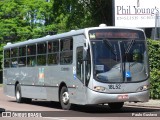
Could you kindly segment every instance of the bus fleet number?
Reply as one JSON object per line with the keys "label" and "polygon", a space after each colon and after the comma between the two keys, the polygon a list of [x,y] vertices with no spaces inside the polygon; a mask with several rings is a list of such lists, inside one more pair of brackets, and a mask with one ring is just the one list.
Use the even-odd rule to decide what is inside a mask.
{"label": "bus fleet number", "polygon": [[121,84],[111,84],[107,86],[110,88],[108,89],[121,89]]}

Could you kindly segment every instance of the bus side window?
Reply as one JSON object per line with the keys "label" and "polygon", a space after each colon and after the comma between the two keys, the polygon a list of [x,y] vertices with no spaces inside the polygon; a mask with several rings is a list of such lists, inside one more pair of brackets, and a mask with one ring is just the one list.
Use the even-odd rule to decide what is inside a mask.
{"label": "bus side window", "polygon": [[31,46],[27,46],[27,66],[31,66],[32,67],[36,65],[36,45],[29,45]]}
{"label": "bus side window", "polygon": [[48,62],[47,60],[48,65],[54,65],[59,63],[59,41],[58,40],[54,41],[48,42]]}
{"label": "bus side window", "polygon": [[52,42],[48,42],[48,53],[52,53],[53,49],[52,51]]}
{"label": "bus side window", "polygon": [[46,58],[47,46],[46,42],[44,43],[38,43],[37,46],[37,65],[46,65]]}
{"label": "bus side window", "polygon": [[27,66],[34,67],[36,64],[36,57],[34,56],[30,56],[32,57],[27,57]]}
{"label": "bus side window", "polygon": [[68,39],[61,40],[61,47],[60,60],[60,64],[72,64],[73,58],[73,39],[71,38],[66,38]]}
{"label": "bus side window", "polygon": [[17,59],[18,55],[18,48],[14,48],[12,49],[11,50],[11,67],[17,67],[18,65],[18,57]]}
{"label": "bus side window", "polygon": [[10,67],[10,49],[6,50],[4,50],[4,68],[6,68]]}
{"label": "bus side window", "polygon": [[19,67],[23,67],[26,66],[26,57],[20,57],[18,63]]}
{"label": "bus side window", "polygon": [[22,46],[24,47],[20,47],[19,50],[19,56],[18,65],[19,67],[23,67],[26,66],[26,46]]}
{"label": "bus side window", "polygon": [[36,45],[29,45],[31,46],[27,46],[27,55],[36,55]]}

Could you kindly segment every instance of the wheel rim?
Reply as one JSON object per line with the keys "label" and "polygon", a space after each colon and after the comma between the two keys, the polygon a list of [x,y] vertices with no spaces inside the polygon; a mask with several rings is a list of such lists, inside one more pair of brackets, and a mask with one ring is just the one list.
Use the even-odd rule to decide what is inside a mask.
{"label": "wheel rim", "polygon": [[20,92],[18,90],[16,93],[16,97],[19,101],[20,97]]}
{"label": "wheel rim", "polygon": [[69,102],[69,96],[68,92],[64,92],[62,95],[62,101],[65,105],[66,104]]}

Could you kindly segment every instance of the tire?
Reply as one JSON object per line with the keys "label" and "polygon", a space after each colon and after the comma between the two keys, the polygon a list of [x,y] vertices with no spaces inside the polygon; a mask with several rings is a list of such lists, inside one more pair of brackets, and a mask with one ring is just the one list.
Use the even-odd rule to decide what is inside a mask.
{"label": "tire", "polygon": [[118,102],[114,103],[108,103],[108,105],[110,108],[111,109],[115,110],[119,110],[123,107],[124,103],[125,102]]}
{"label": "tire", "polygon": [[62,109],[67,110],[71,109],[71,103],[70,102],[68,90],[66,86],[64,86],[61,88],[60,95],[60,102]]}
{"label": "tire", "polygon": [[17,84],[16,89],[16,90],[15,94],[17,103],[31,103],[32,99],[28,98],[24,98],[22,97],[21,88],[20,84]]}
{"label": "tire", "polygon": [[17,103],[22,103],[24,101],[21,94],[21,89],[20,84],[17,84],[16,89],[16,90],[15,94]]}

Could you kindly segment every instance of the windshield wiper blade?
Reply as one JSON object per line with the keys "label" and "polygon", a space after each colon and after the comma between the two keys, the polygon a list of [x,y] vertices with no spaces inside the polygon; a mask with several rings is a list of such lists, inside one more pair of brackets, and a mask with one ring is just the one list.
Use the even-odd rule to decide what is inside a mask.
{"label": "windshield wiper blade", "polygon": [[128,54],[131,49],[135,41],[135,39],[134,39],[132,40],[131,41],[131,42],[128,47],[125,53],[127,54],[127,52]]}
{"label": "windshield wiper blade", "polygon": [[112,53],[115,55],[117,55],[116,51],[115,50],[112,46],[110,42],[109,43],[108,39],[103,39],[104,42],[108,47],[109,45],[109,49],[110,48]]}

